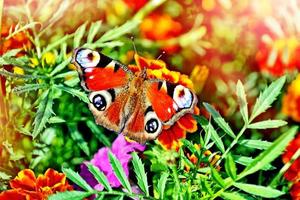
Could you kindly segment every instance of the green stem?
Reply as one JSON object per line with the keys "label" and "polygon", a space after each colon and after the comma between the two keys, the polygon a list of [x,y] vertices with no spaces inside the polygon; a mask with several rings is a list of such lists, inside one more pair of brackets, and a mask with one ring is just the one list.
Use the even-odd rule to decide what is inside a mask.
{"label": "green stem", "polygon": [[224,159],[231,150],[237,143],[240,138],[244,133],[248,126],[248,124],[244,124],[243,128],[242,128],[237,136],[232,142],[228,148],[226,150],[219,160],[217,164],[218,166],[222,160],[223,159]]}
{"label": "green stem", "polygon": [[[39,37],[36,31],[35,26],[33,29],[32,27],[32,31],[34,38],[34,44],[36,48],[38,58],[41,58],[41,50]],[[34,21],[31,15],[31,14],[28,3],[26,3],[25,6],[26,12],[29,22],[29,23],[33,23]]]}
{"label": "green stem", "polygon": [[283,175],[290,167],[294,162],[294,161],[300,157],[300,147],[293,155],[289,161],[290,162],[288,162],[283,166],[279,172],[273,179],[269,185],[271,187],[277,186],[275,185],[277,184],[279,180]]}

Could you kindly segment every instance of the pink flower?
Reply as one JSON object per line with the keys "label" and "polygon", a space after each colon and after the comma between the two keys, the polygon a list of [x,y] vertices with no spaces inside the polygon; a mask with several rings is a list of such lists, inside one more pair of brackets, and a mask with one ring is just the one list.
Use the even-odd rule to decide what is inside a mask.
{"label": "pink flower", "polygon": [[99,183],[97,181],[89,171],[86,164],[90,163],[99,168],[106,176],[111,186],[116,188],[121,186],[121,184],[115,175],[109,161],[108,152],[111,151],[116,157],[120,162],[122,166],[127,177],[129,176],[129,170],[128,165],[131,158],[131,153],[135,151],[145,151],[145,145],[142,145],[136,142],[130,142],[126,141],[126,140],[122,134],[120,134],[113,143],[111,148],[105,147],[101,148],[94,156],[92,160],[84,162],[81,166],[81,170],[80,175],[95,189],[100,191],[103,190],[103,186]]}

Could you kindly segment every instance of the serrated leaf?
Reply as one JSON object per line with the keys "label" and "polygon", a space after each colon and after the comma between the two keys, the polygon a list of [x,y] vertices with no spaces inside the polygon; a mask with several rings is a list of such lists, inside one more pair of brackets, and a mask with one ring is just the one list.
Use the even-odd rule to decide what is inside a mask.
{"label": "serrated leaf", "polygon": [[114,173],[124,188],[130,193],[132,193],[132,190],[130,184],[122,166],[120,162],[115,156],[112,152],[109,151],[109,159],[114,172]]}
{"label": "serrated leaf", "polygon": [[212,140],[214,141],[219,150],[223,153],[225,152],[225,148],[223,143],[217,132],[215,130],[211,124],[212,123],[209,123],[207,119],[202,116],[195,116],[195,118],[204,130],[206,134],[212,135],[211,136]]}
{"label": "serrated leaf", "polygon": [[106,190],[111,191],[112,191],[112,189],[107,178],[104,174],[104,173],[100,171],[97,167],[90,163],[87,164],[88,169],[93,175],[96,180],[101,184],[103,185]]}
{"label": "serrated leaf", "polygon": [[46,86],[50,87],[46,84],[24,84],[26,85],[14,87],[12,91],[13,92],[17,94],[22,94],[20,93],[28,92],[34,90],[38,90],[44,88],[48,87]]}
{"label": "serrated leaf", "polygon": [[93,189],[80,175],[76,172],[69,168],[62,168],[63,173],[67,176],[68,180],[69,178],[70,180],[81,188],[85,190],[85,191],[92,192],[93,190]]}
{"label": "serrated leaf", "polygon": [[106,146],[111,146],[111,143],[109,139],[105,134],[103,128],[100,128],[102,127],[96,125],[95,122],[89,120],[89,121],[86,122],[87,125],[90,129],[94,135],[95,135],[99,142],[103,143]]}
{"label": "serrated leaf", "polygon": [[[244,166],[248,166],[251,162],[253,162],[254,159],[251,157],[237,155],[233,155],[234,160],[235,162]],[[265,171],[272,170],[276,169],[276,167],[274,167],[274,166],[270,164],[266,164],[265,166],[261,168],[261,169]]]}
{"label": "serrated leaf", "polygon": [[242,183],[234,183],[233,185],[238,188],[242,190],[247,193],[262,197],[267,198],[276,198],[285,194],[284,192],[274,189],[270,187],[268,187],[257,185]]}
{"label": "serrated leaf", "polygon": [[222,192],[221,197],[225,199],[226,200],[248,200],[239,194],[240,193],[235,192]]}
{"label": "serrated leaf", "polygon": [[50,76],[52,76],[63,70],[69,63],[70,65],[70,62],[72,58],[70,57],[66,59],[54,68],[53,70],[50,74]]}
{"label": "serrated leaf", "polygon": [[136,153],[137,152],[133,152],[132,155],[133,159],[132,161],[134,169],[138,183],[138,184],[140,188],[146,195],[147,196],[149,196],[149,192],[148,185],[147,176],[145,172],[144,166],[142,162]]}
{"label": "serrated leaf", "polygon": [[64,91],[71,94],[72,95],[78,97],[78,98],[86,103],[90,103],[90,102],[86,94],[85,93],[73,88],[62,86],[64,85],[53,85],[55,86],[52,86],[56,88]]}
{"label": "serrated leaf", "polygon": [[74,35],[73,47],[74,49],[80,46],[81,41],[85,33],[86,29],[86,27],[87,23],[86,23],[82,25],[76,30],[76,31]]}
{"label": "serrated leaf", "polygon": [[53,102],[53,100],[51,94],[51,88],[50,90],[46,90],[41,96],[41,100],[39,104],[33,124],[34,124],[32,135],[33,138],[36,138],[39,133],[43,130],[50,117],[52,116],[53,112],[52,108]]}
{"label": "serrated leaf", "polygon": [[249,129],[264,129],[277,128],[283,126],[284,126],[288,123],[286,121],[280,120],[266,120],[264,121],[256,122],[249,125],[248,126]]}
{"label": "serrated leaf", "polygon": [[51,124],[62,123],[67,122],[65,120],[57,116],[52,116],[54,117],[49,118],[48,122]]}
{"label": "serrated leaf", "polygon": [[239,144],[247,147],[257,149],[264,150],[269,148],[272,144],[272,142],[265,141],[261,140],[256,140],[247,139],[239,141]]}
{"label": "serrated leaf", "polygon": [[246,96],[244,87],[241,81],[240,80],[237,82],[236,93],[238,100],[240,111],[240,112],[245,123],[248,124],[249,119],[248,114],[248,109]]}
{"label": "serrated leaf", "polygon": [[1,75],[14,78],[28,80],[44,79],[48,78],[46,76],[36,75],[23,75],[10,72],[4,69],[1,69],[0,71],[0,75]]}
{"label": "serrated leaf", "polygon": [[216,183],[221,187],[223,188],[225,187],[225,183],[223,179],[217,170],[213,167],[211,167],[211,174],[214,181]]}
{"label": "serrated leaf", "polygon": [[276,99],[279,94],[280,94],[286,80],[286,77],[284,76],[273,82],[273,83],[263,90],[262,94],[261,92],[260,94],[256,101],[251,115],[250,120],[251,121],[254,119],[259,115],[267,110]]}
{"label": "serrated leaf", "polygon": [[159,194],[159,198],[162,199],[164,199],[164,195],[167,181],[169,174],[165,172],[163,173],[162,174],[159,180],[158,181],[157,189]]}
{"label": "serrated leaf", "polygon": [[285,148],[288,144],[294,137],[297,132],[297,127],[293,127],[276,139],[271,146],[254,159],[238,177],[240,179],[261,169],[266,165],[273,161],[275,159],[280,155],[281,155]]}
{"label": "serrated leaf", "polygon": [[73,139],[76,144],[78,144],[78,145],[87,156],[91,155],[90,154],[90,152],[88,144],[84,139],[80,132],[78,131],[77,126],[76,124],[70,123],[69,122],[68,126],[71,138]]}
{"label": "serrated leaf", "polygon": [[71,200],[69,199],[75,200],[79,200],[86,199],[84,198],[91,196],[89,195],[94,194],[90,192],[74,191],[67,191],[65,192],[59,192],[55,194],[49,196],[48,199],[49,200]]}
{"label": "serrated leaf", "polygon": [[102,24],[102,21],[97,21],[92,23],[90,28],[89,31],[87,38],[87,43],[92,43],[94,39],[94,38],[99,31]]}
{"label": "serrated leaf", "polygon": [[229,123],[225,122],[224,118],[219,114],[219,112],[214,109],[211,105],[207,103],[203,103],[203,104],[206,109],[212,116],[212,117],[214,120],[223,131],[227,134],[233,138],[235,138],[236,137],[232,130],[228,124]]}
{"label": "serrated leaf", "polygon": [[226,156],[225,165],[225,170],[228,176],[229,176],[234,180],[236,179],[237,175],[237,171],[235,163],[233,158],[231,154],[229,154]]}

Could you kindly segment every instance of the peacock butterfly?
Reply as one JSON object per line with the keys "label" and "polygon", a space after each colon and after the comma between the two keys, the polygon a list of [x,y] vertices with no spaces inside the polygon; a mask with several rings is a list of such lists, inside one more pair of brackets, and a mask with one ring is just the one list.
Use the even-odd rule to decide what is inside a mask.
{"label": "peacock butterfly", "polygon": [[85,48],[79,48],[74,51],[73,56],[72,63],[76,65],[79,74],[81,78],[81,84],[84,89],[89,92],[89,98],[90,102],[89,107],[95,118],[96,123],[103,126],[108,129],[120,133],[138,142],[143,143],[148,140],[154,140],[161,132],[164,125],[172,125],[181,117],[187,113],[192,113],[197,102],[197,97],[192,91],[183,85],[170,83],[164,80],[153,79],[148,77],[145,61],[136,54],[135,59],[137,66],[142,70],[138,72],[134,72],[124,65],[108,57],[97,51]]}

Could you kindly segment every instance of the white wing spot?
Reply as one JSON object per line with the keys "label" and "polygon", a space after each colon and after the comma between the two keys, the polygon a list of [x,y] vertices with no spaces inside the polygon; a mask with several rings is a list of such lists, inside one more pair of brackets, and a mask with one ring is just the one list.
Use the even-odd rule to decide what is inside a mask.
{"label": "white wing spot", "polygon": [[94,76],[93,75],[88,78],[90,79],[94,79]]}

